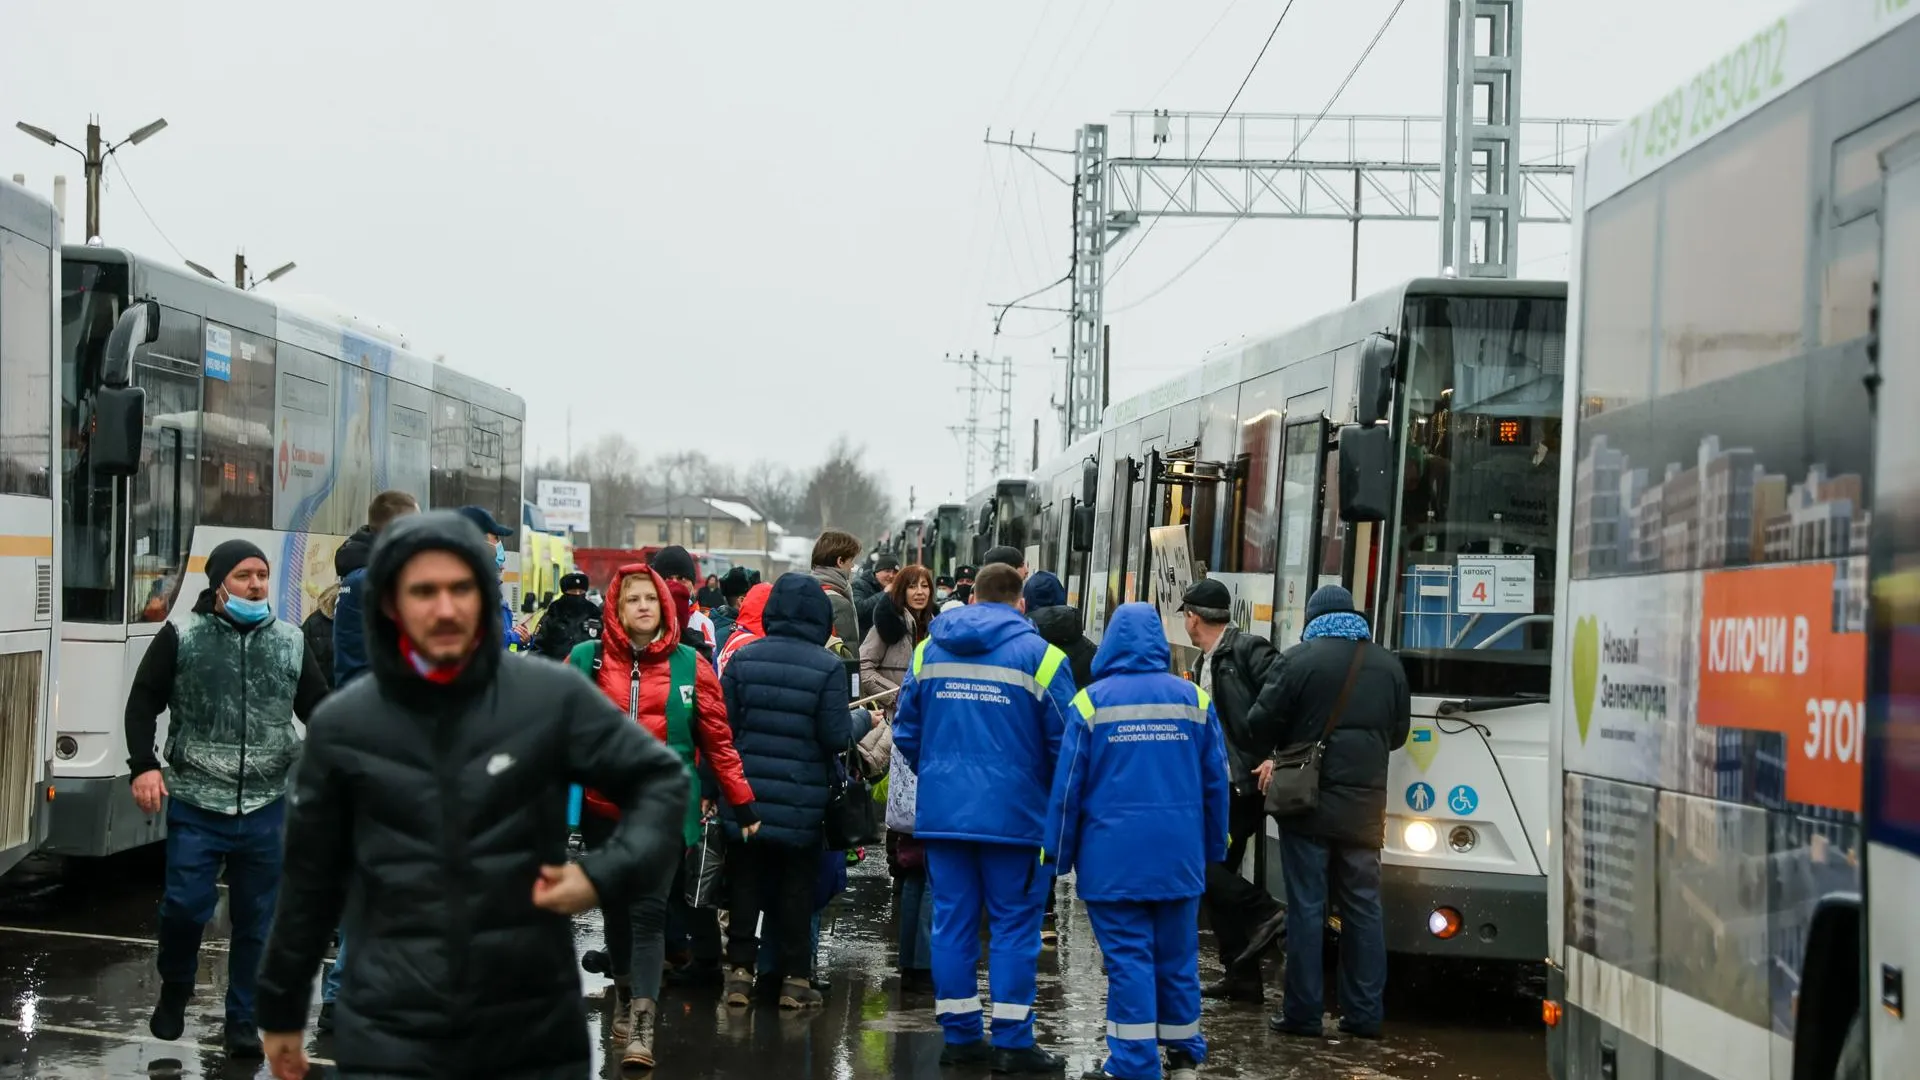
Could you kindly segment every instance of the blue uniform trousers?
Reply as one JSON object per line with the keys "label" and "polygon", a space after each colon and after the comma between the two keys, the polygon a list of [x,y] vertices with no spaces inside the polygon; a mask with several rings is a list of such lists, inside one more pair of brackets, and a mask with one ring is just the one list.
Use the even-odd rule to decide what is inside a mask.
{"label": "blue uniform trousers", "polygon": [[925,844],[933,912],[932,965],[937,1015],[949,1044],[977,1043],[983,1036],[983,1005],[978,994],[981,910],[984,904],[990,923],[989,976],[993,1045],[1013,1050],[1034,1044],[1032,1008],[1035,999],[1042,916],[1053,873],[1039,864],[1039,848],[983,842],[927,840]]}
{"label": "blue uniform trousers", "polygon": [[1136,902],[1087,902],[1089,917],[1105,964],[1108,980],[1106,1073],[1121,1080],[1157,1080],[1162,1074],[1160,1047],[1186,1052],[1196,1063],[1205,1061],[1207,1043],[1200,1033],[1201,989],[1199,980],[1198,897],[1175,900]]}

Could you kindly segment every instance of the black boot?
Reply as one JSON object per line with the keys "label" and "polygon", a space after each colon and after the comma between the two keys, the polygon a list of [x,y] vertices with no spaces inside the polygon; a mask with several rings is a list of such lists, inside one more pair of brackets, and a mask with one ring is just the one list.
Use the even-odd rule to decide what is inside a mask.
{"label": "black boot", "polygon": [[1215,1000],[1225,1000],[1258,1004],[1264,1002],[1264,987],[1256,980],[1228,975],[1220,980],[1206,985],[1202,989],[1203,998]]}
{"label": "black boot", "polygon": [[223,1041],[226,1052],[229,1058],[248,1060],[263,1060],[264,1052],[260,1035],[252,1022],[238,1023],[228,1021],[224,1027]]}
{"label": "black boot", "polygon": [[1059,1073],[1064,1071],[1066,1064],[1065,1057],[1044,1050],[1035,1045],[1018,1049],[996,1048],[993,1053],[992,1071],[996,1073],[1039,1074]]}
{"label": "black boot", "polygon": [[321,1007],[316,1025],[316,1033],[320,1035],[328,1035],[333,1032],[335,1023],[334,1018],[335,1002],[324,1002]]}
{"label": "black boot", "polygon": [[193,993],[193,983],[163,983],[158,1001],[149,1022],[149,1030],[154,1037],[168,1041],[178,1040],[184,1032],[185,1009]]}
{"label": "black boot", "polygon": [[993,1050],[985,1039],[962,1043],[945,1043],[940,1059],[940,1065],[951,1067],[982,1066],[989,1065],[993,1059]]}

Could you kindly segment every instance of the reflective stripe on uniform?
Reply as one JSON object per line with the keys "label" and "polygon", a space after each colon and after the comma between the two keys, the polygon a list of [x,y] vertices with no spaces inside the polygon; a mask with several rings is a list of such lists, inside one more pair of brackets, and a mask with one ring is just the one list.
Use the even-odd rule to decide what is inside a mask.
{"label": "reflective stripe on uniform", "polygon": [[995,665],[947,662],[938,662],[926,665],[916,673],[919,678],[929,680],[937,678],[973,680],[998,683],[1023,689],[1037,699],[1043,699],[1046,691],[1036,677],[1018,669]]}
{"label": "reflective stripe on uniform", "polygon": [[913,673],[916,677],[920,675],[926,649],[931,639],[925,637],[915,648],[913,655],[911,667]]}
{"label": "reflective stripe on uniform", "polygon": [[1163,1041],[1175,1041],[1192,1039],[1200,1036],[1200,1023],[1196,1021],[1188,1024],[1176,1025],[1158,1024],[1158,1038]]}
{"label": "reflective stripe on uniform", "polygon": [[1123,1040],[1152,1040],[1157,1038],[1158,1026],[1153,1023],[1117,1023],[1109,1021],[1106,1026],[1107,1034],[1111,1037]]}
{"label": "reflective stripe on uniform", "polygon": [[1080,714],[1083,719],[1090,720],[1096,712],[1096,708],[1091,701],[1085,689],[1079,691],[1072,700],[1073,706]]}
{"label": "reflective stripe on uniform", "polygon": [[1198,706],[1203,714],[1210,705],[1211,700],[1209,695],[1205,690],[1201,690],[1196,685],[1195,689],[1198,696]]}
{"label": "reflective stripe on uniform", "polygon": [[1046,648],[1043,658],[1035,676],[1037,682],[1043,688],[1049,688],[1054,675],[1067,660],[1066,654],[1059,648],[1050,644]]}
{"label": "reflective stripe on uniform", "polygon": [[1017,1022],[1024,1022],[1031,1014],[1032,1006],[1026,1005],[996,1002],[992,1004],[991,1016],[993,1020],[1003,1020]]}
{"label": "reflective stripe on uniform", "polygon": [[983,1006],[979,996],[966,999],[945,999],[937,1000],[935,1004],[936,1015],[955,1015],[976,1014],[983,1011]]}
{"label": "reflective stripe on uniform", "polygon": [[1134,704],[1096,707],[1087,719],[1092,726],[1120,722],[1179,719],[1201,724],[1206,722],[1206,710],[1195,706],[1167,703],[1153,704]]}

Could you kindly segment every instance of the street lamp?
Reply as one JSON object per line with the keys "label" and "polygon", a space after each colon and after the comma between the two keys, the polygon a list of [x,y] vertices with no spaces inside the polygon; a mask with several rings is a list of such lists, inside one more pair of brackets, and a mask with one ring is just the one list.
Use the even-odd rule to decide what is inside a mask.
{"label": "street lamp", "polygon": [[90,242],[100,235],[99,211],[101,182],[105,158],[126,145],[138,145],[167,127],[167,122],[163,117],[138,128],[124,139],[102,148],[99,123],[90,121],[87,126],[86,150],[65,142],[51,131],[23,122],[15,123],[19,130],[51,147],[63,146],[81,155],[84,161],[87,191],[86,238]]}

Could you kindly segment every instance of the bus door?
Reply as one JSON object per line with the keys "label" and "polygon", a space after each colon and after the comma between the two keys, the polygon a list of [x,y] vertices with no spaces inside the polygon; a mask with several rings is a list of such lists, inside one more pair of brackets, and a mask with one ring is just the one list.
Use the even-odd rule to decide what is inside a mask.
{"label": "bus door", "polygon": [[1318,534],[1325,507],[1325,477],[1331,458],[1327,451],[1332,427],[1324,415],[1286,425],[1283,437],[1279,507],[1278,552],[1274,598],[1273,644],[1284,650],[1299,642],[1304,627],[1306,602],[1315,588],[1324,583],[1339,583],[1339,568],[1336,562],[1324,581],[1320,573]]}

